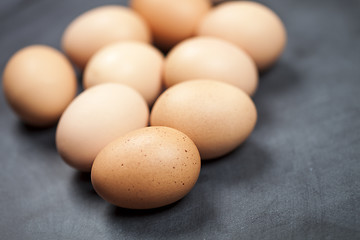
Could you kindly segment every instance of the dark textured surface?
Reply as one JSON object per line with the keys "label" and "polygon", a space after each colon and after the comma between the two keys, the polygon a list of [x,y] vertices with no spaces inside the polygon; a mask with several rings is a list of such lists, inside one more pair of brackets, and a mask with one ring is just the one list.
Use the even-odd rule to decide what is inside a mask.
{"label": "dark textured surface", "polygon": [[[0,99],[0,167],[0,239],[263,239],[360,239],[360,42],[360,2],[356,0],[341,1],[335,0],[302,1],[272,0],[264,2],[280,15],[288,29],[289,43],[284,55],[274,68],[262,76],[260,87],[254,99],[258,107],[259,121],[253,134],[243,146],[220,160],[204,163],[198,184],[189,195],[177,203],[161,209],[146,211],[131,211],[117,208],[108,204],[94,193],[88,175],[79,173],[64,164],[56,152],[54,141],[55,128],[39,130],[26,127],[18,121],[5,102],[2,91]],[[61,34],[68,23],[76,16],[86,10],[104,3],[126,3],[126,1],[84,0],[47,1],[43,0],[0,0],[0,63],[1,73],[7,60],[16,50],[27,45],[37,43],[47,44],[59,48]]]}

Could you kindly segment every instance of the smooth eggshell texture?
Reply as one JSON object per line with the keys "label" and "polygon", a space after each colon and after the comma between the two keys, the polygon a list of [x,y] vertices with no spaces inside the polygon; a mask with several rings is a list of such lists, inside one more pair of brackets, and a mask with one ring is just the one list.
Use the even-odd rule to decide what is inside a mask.
{"label": "smooth eggshell texture", "polygon": [[194,143],[183,133],[171,128],[163,127],[149,127],[134,131],[112,142],[108,145],[99,153],[94,162],[91,173],[91,178],[93,186],[97,193],[103,198],[113,204],[120,207],[134,209],[147,209],[161,207],[172,203],[184,197],[194,186],[199,176],[201,163],[199,153]]}
{"label": "smooth eggshell texture", "polygon": [[165,50],[169,49],[179,42],[194,35],[198,24],[201,19],[209,10],[211,6],[210,2],[206,0],[131,0],[130,5],[133,9],[145,18],[151,28],[155,43],[160,47]]}
{"label": "smooth eggshell texture", "polygon": [[162,79],[164,58],[160,51],[150,45],[139,42],[120,42],[118,43],[110,44],[98,51],[90,60],[85,68],[84,75],[83,84],[86,89],[97,84],[108,82],[116,82],[128,85],[139,91],[143,96],[149,105],[153,104],[153,103],[160,93],[162,88]]}
{"label": "smooth eggshell texture", "polygon": [[54,124],[58,120],[65,109],[75,96],[77,88],[77,84],[75,72],[70,63],[62,53],[55,49],[44,45],[33,45],[22,49],[15,53],[8,62],[3,73],[3,89],[7,100],[17,115],[26,123],[33,126],[42,127],[48,126]]}
{"label": "smooth eggshell texture", "polygon": [[107,5],[109,6],[98,7],[84,13],[71,22],[64,32],[62,39],[62,45],[65,52],[77,66],[83,69],[90,58],[96,51],[106,45],[117,41],[130,40],[142,41],[147,43],[151,42],[151,33],[146,23],[140,15],[128,8],[120,6]]}
{"label": "smooth eggshell texture", "polygon": [[203,78],[204,79],[213,79],[229,83],[240,88],[250,95],[253,95],[258,85],[258,74],[256,66],[253,60],[241,49],[235,45],[222,39],[211,37],[195,37],[182,42],[172,49],[166,57],[164,75],[165,84],[168,88],[173,85],[187,80]]}
{"label": "smooth eggshell texture", "polygon": [[62,157],[69,165],[82,171],[90,171],[94,159],[101,149],[111,141],[133,130],[147,126],[149,114],[148,106],[142,96],[135,90],[125,85],[114,83],[107,83],[95,86],[85,91],[75,98],[62,115],[59,122],[56,133],[56,144],[58,151]]}
{"label": "smooth eggshell texture", "polygon": [[228,2],[220,4],[212,10],[204,17],[199,26],[197,34],[199,35],[214,36],[219,37],[234,43],[245,50],[254,60],[257,66],[260,70],[264,70],[272,65],[279,57],[283,51],[286,44],[286,30],[280,18],[269,8],[259,3],[247,1],[237,1],[235,2]]}
{"label": "smooth eggshell texture", "polygon": [[238,88],[226,83],[212,80],[191,80],[175,85],[167,90],[158,98],[153,107],[150,117],[150,122],[152,126],[165,126],[174,128],[183,132],[191,138],[198,148],[202,159],[211,159],[219,157],[230,152],[246,140],[254,128],[257,118],[257,114],[255,106],[250,97],[243,91]]}

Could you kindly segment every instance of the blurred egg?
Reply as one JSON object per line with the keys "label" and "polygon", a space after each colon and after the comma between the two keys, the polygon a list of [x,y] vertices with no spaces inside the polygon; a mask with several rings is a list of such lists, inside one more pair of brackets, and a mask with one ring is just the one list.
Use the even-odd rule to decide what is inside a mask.
{"label": "blurred egg", "polygon": [[260,70],[264,70],[272,65],[279,57],[283,51],[286,44],[286,30],[280,18],[269,8],[259,3],[247,1],[237,1],[235,2],[226,2],[221,4],[214,8],[204,17],[199,26],[198,31],[198,35],[213,36],[223,38],[236,44],[247,52],[254,60],[257,66]]}
{"label": "blurred egg", "polygon": [[3,89],[6,98],[15,113],[26,123],[33,126],[42,127],[48,126],[54,124],[58,120],[65,109],[75,96],[77,88],[77,84],[75,72],[70,63],[62,53],[52,47],[41,45],[33,45],[24,48],[15,53],[8,62],[3,73]]}
{"label": "blurred egg", "polygon": [[173,85],[184,81],[201,78],[206,79],[212,79],[222,81],[238,87],[250,95],[253,95],[258,85],[258,75],[256,66],[252,59],[245,52],[235,45],[222,39],[211,37],[195,37],[182,42],[172,49],[166,57],[164,75],[165,84],[168,88]]}
{"label": "blurred egg", "polygon": [[133,131],[107,145],[97,156],[92,167],[91,176],[93,187],[100,196],[109,202],[120,207],[134,209],[149,209],[164,206],[172,203],[184,197],[194,186],[199,176],[201,164],[199,152],[191,139],[181,132],[171,128],[163,127],[149,127]]}
{"label": "blurred egg", "polygon": [[77,66],[83,69],[90,58],[97,50],[106,45],[117,41],[128,40],[133,40],[145,42],[151,42],[151,34],[149,29],[142,17],[130,9],[121,6],[109,5],[95,8],[84,13],[71,22],[64,32],[62,39],[62,45],[65,52]]}
{"label": "blurred egg", "polygon": [[153,103],[160,93],[162,88],[162,78],[164,57],[157,49],[147,44],[139,42],[120,42],[118,43],[110,44],[98,51],[90,60],[85,69],[83,84],[86,89],[97,84],[108,82],[116,82],[128,85],[139,91],[143,96],[149,105]]}
{"label": "blurred egg", "polygon": [[238,88],[226,83],[212,80],[194,80],[185,82],[175,85],[168,89],[158,98],[153,107],[150,117],[150,122],[152,126],[164,126],[171,127],[183,132],[192,139],[198,148],[202,159],[211,159],[219,157],[233,150],[247,139],[254,128],[257,118],[257,114],[255,106],[250,97],[244,92]]}
{"label": "blurred egg", "polygon": [[95,86],[85,91],[75,98],[62,115],[59,122],[56,133],[56,145],[59,153],[67,164],[81,171],[90,171],[93,161],[100,150],[111,141],[133,130],[147,126],[149,114],[148,106],[142,96],[134,89],[125,85],[114,83],[107,83]]}
{"label": "blurred egg", "polygon": [[131,0],[130,5],[133,9],[145,18],[151,28],[154,39],[156,45],[165,50],[167,50],[179,42],[194,35],[198,24],[201,19],[209,10],[211,6],[210,2],[206,0]]}

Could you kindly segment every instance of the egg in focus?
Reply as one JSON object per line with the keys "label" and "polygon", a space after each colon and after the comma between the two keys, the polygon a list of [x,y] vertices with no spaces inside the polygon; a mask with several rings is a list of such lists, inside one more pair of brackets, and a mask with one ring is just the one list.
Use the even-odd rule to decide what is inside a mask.
{"label": "egg in focus", "polygon": [[147,209],[161,207],[177,201],[189,193],[194,186],[198,178],[200,172],[201,162],[199,153],[193,141],[187,136],[181,132],[171,128],[163,127],[148,127],[133,131],[117,139],[106,146],[97,156],[94,162],[91,173],[91,179],[94,189],[102,198],[115,205],[120,207],[134,209]]}
{"label": "egg in focus", "polygon": [[11,107],[23,122],[36,127],[46,127],[55,124],[67,106],[76,95],[77,85],[76,74],[69,60],[59,51],[51,47],[43,45],[32,45],[19,50],[10,58],[3,72],[3,90],[6,98]]}
{"label": "egg in focus", "polygon": [[153,106],[150,116],[150,122],[151,126],[165,126],[174,128],[186,134],[189,138],[193,140],[199,151],[202,159],[212,159],[220,157],[232,151],[247,139],[255,127],[257,116],[256,108],[252,100],[245,92],[238,88],[229,84],[213,80],[200,79],[196,80],[187,81],[174,85],[161,94]]}

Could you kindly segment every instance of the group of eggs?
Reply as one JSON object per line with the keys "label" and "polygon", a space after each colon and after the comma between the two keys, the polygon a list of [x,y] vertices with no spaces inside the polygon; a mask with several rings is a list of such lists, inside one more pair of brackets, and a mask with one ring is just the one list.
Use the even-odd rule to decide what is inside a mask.
{"label": "group of eggs", "polygon": [[[68,57],[83,73],[83,86],[85,90],[77,96],[77,78],[71,63],[62,53],[48,46],[36,45],[27,47],[14,54],[6,65],[3,75],[3,88],[6,98],[13,109],[25,123],[39,127],[49,126],[58,122],[56,134],[56,146],[61,157],[71,166],[81,171],[91,171],[91,180],[96,192],[107,201],[124,208],[143,209],[160,207],[174,202],[185,196],[194,187],[200,172],[201,160],[218,158],[230,152],[246,140],[254,128],[257,117],[256,108],[251,98],[258,86],[258,72],[269,68],[281,54],[286,42],[285,28],[277,15],[267,7],[258,3],[247,1],[226,2],[213,7],[208,0],[131,0],[129,8],[114,5],[99,7],[86,12],[71,22],[62,36],[62,47]],[[165,57],[152,43],[165,52],[169,51]]]}

